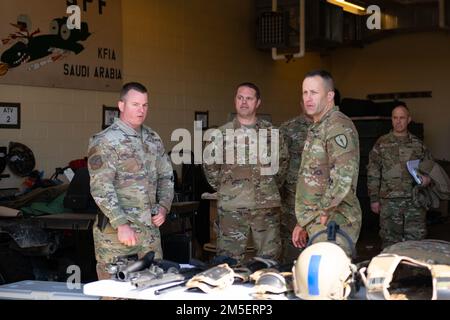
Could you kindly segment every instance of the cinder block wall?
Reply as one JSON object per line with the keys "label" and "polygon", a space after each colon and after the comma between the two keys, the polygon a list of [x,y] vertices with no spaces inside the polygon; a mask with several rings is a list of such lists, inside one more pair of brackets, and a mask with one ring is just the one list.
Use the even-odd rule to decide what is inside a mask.
{"label": "cinder block wall", "polygon": [[181,127],[193,130],[194,111],[210,111],[210,125],[220,125],[227,120],[228,113],[234,111],[233,99],[236,85],[241,82],[253,81],[261,87],[263,99],[262,113],[272,113],[274,123],[279,123],[296,114],[299,101],[299,83],[305,72],[312,68],[327,66],[327,59],[322,59],[316,54],[308,54],[306,58],[288,64],[284,62],[274,62],[269,52],[257,51],[255,44],[255,34],[256,17],[254,11],[255,5],[254,1],[206,1],[202,0],[144,1],[123,1],[124,19],[124,36],[125,78],[143,81],[150,89],[150,113],[148,123],[162,135],[165,141],[169,141],[172,129]]}
{"label": "cinder block wall", "polygon": [[332,70],[341,91],[342,96],[366,99],[369,93],[423,91],[432,91],[432,98],[409,99],[401,99],[408,103],[414,121],[424,123],[424,130],[425,142],[432,152],[435,158],[450,160],[450,104],[449,95],[450,49],[450,36],[445,33],[432,32],[434,33],[419,33],[407,35],[397,35],[366,46],[362,49],[358,48],[336,50],[332,55]]}
{"label": "cinder block wall", "polygon": [[[150,89],[150,109],[147,123],[160,133],[169,150],[175,143],[169,142],[172,131],[177,128],[186,128],[193,131],[194,111],[210,111],[209,125],[220,125],[225,122],[229,113],[233,111],[233,101],[236,84],[245,81],[253,81],[261,87],[263,98],[261,112],[272,114],[274,123],[278,124],[299,113],[300,83],[306,71],[315,68],[330,67],[329,58],[323,58],[314,53],[291,63],[273,61],[269,52],[258,51],[255,46],[255,29],[256,21],[254,1],[158,0],[122,0],[123,17],[124,81],[140,81]],[[49,177],[56,167],[66,166],[68,162],[85,156],[89,137],[101,130],[102,114],[102,105],[116,105],[117,93],[18,86],[0,85],[0,101],[21,103],[22,126],[20,130],[0,130],[0,145],[6,145],[11,141],[22,142],[32,149],[36,157],[38,170],[45,170],[45,176]],[[0,181],[0,188],[17,186],[23,179],[14,177]]]}

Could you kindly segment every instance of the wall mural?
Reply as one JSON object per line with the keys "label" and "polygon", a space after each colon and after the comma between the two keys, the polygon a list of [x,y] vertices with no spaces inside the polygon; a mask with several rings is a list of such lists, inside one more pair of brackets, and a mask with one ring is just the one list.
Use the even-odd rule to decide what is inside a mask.
{"label": "wall mural", "polygon": [[119,90],[122,84],[122,33],[121,4],[120,0],[85,0],[81,1],[51,0],[39,1],[17,0],[0,0],[0,84],[33,85],[38,86],[113,91]]}

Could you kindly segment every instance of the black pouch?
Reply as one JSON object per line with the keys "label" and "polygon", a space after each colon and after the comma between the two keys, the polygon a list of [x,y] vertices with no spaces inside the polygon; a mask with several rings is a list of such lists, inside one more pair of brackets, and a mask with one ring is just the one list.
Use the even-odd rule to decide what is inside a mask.
{"label": "black pouch", "polygon": [[98,215],[98,220],[97,225],[100,231],[103,232],[108,224],[109,223],[109,219],[99,210]]}

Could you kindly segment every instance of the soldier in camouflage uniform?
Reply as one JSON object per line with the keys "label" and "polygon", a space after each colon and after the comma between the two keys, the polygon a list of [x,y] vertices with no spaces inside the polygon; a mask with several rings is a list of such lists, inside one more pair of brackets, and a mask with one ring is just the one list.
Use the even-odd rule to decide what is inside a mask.
{"label": "soldier in camouflage uniform", "polygon": [[105,130],[94,136],[89,143],[88,159],[91,193],[97,204],[109,221],[105,228],[101,231],[96,220],[93,230],[94,240],[97,263],[97,273],[100,280],[110,278],[105,268],[115,256],[120,256],[136,254],[141,257],[149,251],[155,251],[155,258],[162,258],[162,252],[159,228],[165,221],[166,215],[170,210],[173,198],[173,172],[171,163],[165,151],[160,137],[151,129],[143,124],[148,110],[148,95],[145,87],[137,83],[129,83],[123,87],[118,105],[121,112],[120,119],[116,119],[115,123]]}
{"label": "soldier in camouflage uniform", "polygon": [[[426,212],[424,208],[416,207],[412,200],[412,192],[414,185],[414,180],[408,171],[406,161],[420,159],[432,159],[431,154],[420,139],[408,132],[407,128],[411,118],[406,105],[401,104],[392,111],[392,119],[393,131],[379,138],[375,144],[369,155],[368,173],[368,188],[371,204],[371,210],[375,213],[380,215],[380,234],[383,248],[405,240],[420,240],[426,237]],[[429,176],[422,176],[423,186],[427,186],[430,182]]]}
{"label": "soldier in camouflage uniform", "polygon": [[[238,159],[233,152],[233,164],[227,162],[225,156],[229,147],[216,146],[223,149],[224,164],[204,164],[204,170],[208,181],[213,188],[218,191],[218,224],[217,255],[232,257],[239,262],[243,262],[250,232],[258,256],[264,256],[277,260],[280,254],[281,245],[280,234],[280,197],[277,184],[278,178],[283,177],[287,167],[287,148],[280,137],[279,166],[278,175],[262,175],[261,170],[265,167],[258,158],[256,164],[250,164],[249,157],[256,154],[250,154],[250,139],[245,137],[245,159]],[[258,145],[269,150],[271,133],[274,128],[269,122],[256,117],[256,112],[261,102],[259,90],[257,86],[251,83],[244,83],[238,86],[235,101],[237,115],[235,119],[219,128],[225,142],[227,130],[241,129],[236,132],[236,136],[248,136],[249,129],[254,129],[257,133],[262,129],[266,129],[268,133],[267,145]],[[238,149],[238,137],[231,146],[234,150]],[[215,139],[212,143],[216,143]]]}
{"label": "soldier in camouflage uniform", "polygon": [[[351,238],[355,247],[360,232],[362,216],[359,202],[356,196],[356,190],[359,166],[359,145],[358,134],[351,120],[339,111],[338,107],[334,105],[334,84],[331,75],[325,71],[314,71],[307,74],[303,83],[303,100],[306,114],[312,117],[314,122],[309,129],[302,156],[296,191],[295,211],[297,219],[297,224],[292,234],[293,245],[299,248],[306,246],[307,238],[325,229],[328,222],[335,221]],[[349,255],[352,249],[342,239],[338,237],[337,242]]]}
{"label": "soldier in camouflage uniform", "polygon": [[282,202],[281,227],[282,251],[282,263],[291,263],[299,257],[300,250],[292,245],[292,233],[297,223],[295,212],[295,196],[298,174],[303,150],[309,126],[311,125],[312,121],[305,113],[285,122],[280,127],[280,133],[283,137],[288,147],[289,155],[289,164],[285,180],[280,190]]}

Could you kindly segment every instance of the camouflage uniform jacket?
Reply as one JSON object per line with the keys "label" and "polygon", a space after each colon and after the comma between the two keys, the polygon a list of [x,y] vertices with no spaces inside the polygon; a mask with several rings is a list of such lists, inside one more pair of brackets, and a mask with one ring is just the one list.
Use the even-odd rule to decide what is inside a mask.
{"label": "camouflage uniform jacket", "polygon": [[91,139],[89,144],[88,159],[91,193],[97,204],[104,214],[108,217],[113,228],[128,223],[135,225],[151,225],[151,210],[161,206],[170,211],[174,193],[173,176],[173,171],[170,160],[165,152],[161,138],[150,127],[142,126],[141,134],[118,119],[114,124]]}
{"label": "camouflage uniform jacket", "polygon": [[421,159],[427,159],[431,160],[431,155],[420,139],[410,133],[405,137],[396,137],[391,131],[390,133],[380,137],[375,144],[369,155],[369,163],[367,167],[368,191],[371,202],[377,202],[382,198],[411,198],[414,185],[414,181],[407,168],[406,162],[410,160]]}
{"label": "camouflage uniform jacket", "polygon": [[352,121],[338,110],[340,109],[336,106],[323,116],[321,120],[310,127],[303,151],[296,192],[295,212],[300,226],[305,227],[316,220],[319,215],[331,215],[335,213],[341,214],[351,223],[361,221],[361,210],[356,194],[359,166],[359,143],[357,131]]}
{"label": "camouflage uniform jacket", "polygon": [[[237,159],[236,152],[234,154],[234,164],[227,164],[226,157],[227,150],[226,135],[227,130],[243,129],[245,131],[236,118],[235,119],[219,128],[223,136],[223,164],[204,164],[203,166],[206,178],[211,186],[218,191],[218,206],[224,210],[251,209],[260,209],[278,207],[280,206],[280,197],[278,189],[285,174],[287,166],[288,151],[283,139],[280,134],[279,161],[279,169],[277,174],[273,175],[261,175],[261,168],[270,168],[270,165],[263,165],[259,160],[258,154],[249,153],[249,138],[245,139],[245,144],[246,150],[245,155],[246,159]],[[255,127],[257,135],[260,129],[267,129],[267,145],[262,147],[270,151],[271,141],[271,130],[276,128],[269,122],[258,118]],[[249,164],[249,157],[257,157],[257,164]],[[235,139],[233,146],[235,151],[239,150],[237,145],[239,139]],[[240,161],[245,161],[246,164],[239,164]],[[217,148],[221,147],[216,144]]]}
{"label": "camouflage uniform jacket", "polygon": [[289,162],[285,180],[281,189],[282,198],[292,198],[292,205],[294,205],[298,173],[300,166],[302,154],[309,127],[312,123],[305,115],[301,115],[287,121],[280,126],[280,133],[283,137],[288,147],[289,155]]}

